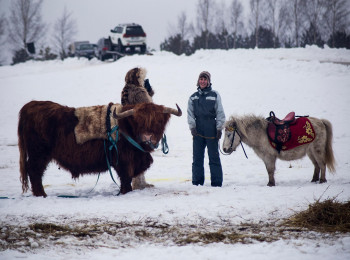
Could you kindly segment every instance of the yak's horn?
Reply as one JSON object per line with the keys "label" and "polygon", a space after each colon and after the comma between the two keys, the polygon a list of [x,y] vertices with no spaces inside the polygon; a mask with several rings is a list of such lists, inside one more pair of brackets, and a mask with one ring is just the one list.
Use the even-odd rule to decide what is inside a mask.
{"label": "yak's horn", "polygon": [[134,114],[134,109],[131,109],[117,114],[116,111],[116,107],[113,112],[113,117],[116,119],[120,119],[130,116]]}
{"label": "yak's horn", "polygon": [[166,107],[164,107],[163,113],[169,113],[177,116],[181,116],[182,114],[182,112],[179,106],[176,103],[177,109],[177,110],[172,108]]}

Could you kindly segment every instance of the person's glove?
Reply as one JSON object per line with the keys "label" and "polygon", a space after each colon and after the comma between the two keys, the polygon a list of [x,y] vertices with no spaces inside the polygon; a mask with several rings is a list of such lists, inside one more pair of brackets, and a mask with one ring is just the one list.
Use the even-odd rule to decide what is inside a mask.
{"label": "person's glove", "polygon": [[152,90],[152,88],[149,82],[149,79],[145,79],[144,82],[144,86],[146,89],[148,93],[149,91],[149,94]]}
{"label": "person's glove", "polygon": [[222,131],[217,129],[216,139],[220,139],[222,135]]}
{"label": "person's glove", "polygon": [[191,131],[192,136],[196,136],[198,134],[196,128],[192,128]]}

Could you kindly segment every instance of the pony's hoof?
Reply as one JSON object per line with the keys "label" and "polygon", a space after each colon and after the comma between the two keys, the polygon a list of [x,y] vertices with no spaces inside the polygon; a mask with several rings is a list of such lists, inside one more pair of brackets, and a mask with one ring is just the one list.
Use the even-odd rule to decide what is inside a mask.
{"label": "pony's hoof", "polygon": [[313,182],[318,182],[320,180],[316,178],[314,178],[310,181]]}
{"label": "pony's hoof", "polygon": [[266,185],[270,187],[276,186],[275,185],[275,183],[270,182]]}
{"label": "pony's hoof", "polygon": [[322,179],[321,178],[320,183],[326,183],[328,181],[326,179]]}

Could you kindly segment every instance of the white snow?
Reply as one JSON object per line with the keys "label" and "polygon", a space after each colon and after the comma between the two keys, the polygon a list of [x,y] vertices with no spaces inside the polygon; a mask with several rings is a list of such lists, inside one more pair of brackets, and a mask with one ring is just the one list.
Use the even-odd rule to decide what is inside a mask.
{"label": "white snow", "polygon": [[[305,209],[316,200],[336,197],[337,201],[349,201],[350,194],[350,65],[350,50],[321,48],[309,46],[297,49],[256,50],[200,50],[190,57],[178,56],[165,52],[157,52],[152,55],[136,55],[122,58],[115,62],[71,58],[63,61],[29,62],[13,66],[0,66],[0,178],[0,195],[11,199],[0,199],[0,221],[3,234],[7,226],[27,226],[33,223],[52,223],[69,226],[98,223],[123,223],[144,225],[150,221],[170,226],[199,227],[210,231],[246,223],[260,224],[275,223]],[[30,192],[22,194],[19,176],[17,137],[18,112],[24,104],[32,100],[48,100],[75,107],[107,104],[111,102],[119,102],[126,72],[136,66],[146,67],[151,84],[155,90],[154,103],[174,107],[177,102],[184,112],[182,117],[172,117],[166,131],[170,152],[166,156],[159,149],[153,153],[154,163],[146,174],[146,179],[156,187],[148,189],[137,190],[121,196],[115,196],[118,190],[108,173],[102,174],[96,187],[92,191],[98,175],[85,176],[76,181],[72,180],[70,174],[53,163],[47,168],[43,181],[48,198],[34,198]],[[231,155],[221,157],[224,175],[223,188],[211,188],[207,153],[205,162],[206,182],[202,188],[191,185],[192,140],[187,124],[186,112],[188,97],[196,90],[195,86],[199,73],[204,70],[211,72],[213,86],[221,95],[227,119],[233,114],[255,114],[267,117],[272,109],[278,117],[284,117],[289,111],[295,111],[297,115],[307,115],[330,120],[333,125],[334,138],[333,147],[337,163],[336,174],[327,173],[327,184],[312,184],[313,166],[308,158],[290,162],[277,161],[276,187],[267,187],[268,177],[264,164],[249,147],[245,146],[249,160],[246,159],[241,148]],[[128,231],[124,237],[107,234],[78,240],[70,236],[61,237],[57,243],[28,238],[29,246],[0,252],[0,259],[27,258],[32,259],[239,259],[350,259],[350,234],[339,234],[332,236],[308,231],[306,236],[281,238],[271,242],[233,243],[194,243],[180,246],[170,239],[158,241],[136,240]],[[72,199],[56,197],[60,195],[76,195],[81,197]]]}

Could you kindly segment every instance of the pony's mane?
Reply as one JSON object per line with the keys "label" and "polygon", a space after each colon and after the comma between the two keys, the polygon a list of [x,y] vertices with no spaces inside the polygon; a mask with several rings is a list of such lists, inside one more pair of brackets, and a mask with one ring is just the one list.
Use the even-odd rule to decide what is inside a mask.
{"label": "pony's mane", "polygon": [[249,127],[253,126],[256,127],[265,128],[265,125],[267,125],[267,122],[265,118],[261,116],[257,116],[252,114],[247,114],[249,115],[238,116],[234,115],[230,116],[229,120],[226,122],[225,126],[231,125],[234,124],[236,125],[240,132],[243,136],[247,137],[246,129]]}

